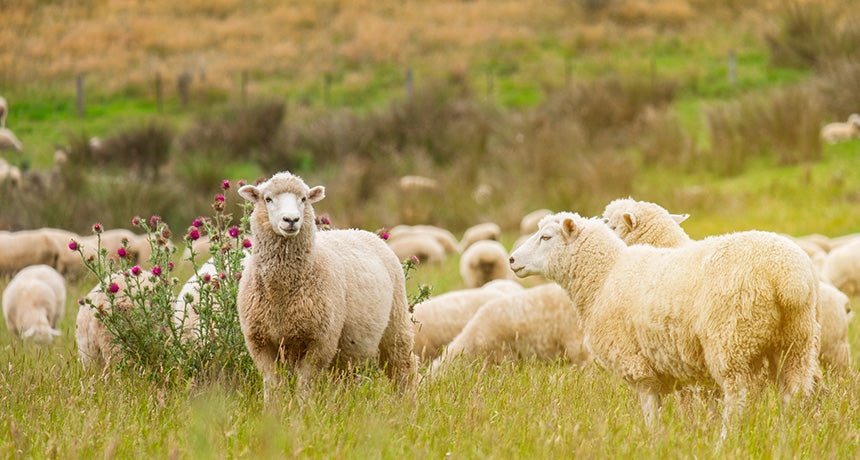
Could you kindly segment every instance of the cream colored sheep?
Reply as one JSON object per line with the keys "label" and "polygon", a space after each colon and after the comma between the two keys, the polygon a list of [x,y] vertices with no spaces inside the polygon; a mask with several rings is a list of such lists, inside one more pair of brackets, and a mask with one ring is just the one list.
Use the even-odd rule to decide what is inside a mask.
{"label": "cream colored sheep", "polygon": [[601,219],[586,219],[571,213],[559,213],[542,219],[539,231],[510,257],[511,268],[519,275],[543,274],[565,287],[579,314],[589,350],[599,364],[623,377],[638,395],[648,424],[656,424],[661,395],[685,384],[716,383],[724,393],[723,438],[732,416],[743,408],[748,391],[759,389],[758,377],[765,362],[772,364],[771,375],[779,382],[785,403],[796,393],[811,394],[818,367],[820,328],[817,318],[818,282],[812,262],[795,244],[773,233],[751,231],[711,237],[677,248],[656,248],[646,245],[627,246]]}
{"label": "cream colored sheep", "polygon": [[860,115],[856,114],[851,114],[846,122],[836,122],[830,123],[822,127],[820,133],[820,139],[831,144],[851,139],[857,136],[860,131]]}
{"label": "cream colored sheep", "polygon": [[[114,336],[100,319],[96,317],[96,312],[108,312],[112,310],[109,294],[103,292],[100,283],[96,285],[87,295],[84,302],[80,304],[76,320],[76,326],[75,335],[79,360],[84,368],[102,369],[114,364],[119,349],[112,343]],[[135,306],[130,295],[137,295],[138,279],[131,282],[121,274],[117,273],[110,276],[107,285],[116,284],[118,289],[114,296],[114,305],[120,311],[129,310]],[[152,278],[140,274],[140,287],[145,290],[152,287]]]}
{"label": "cream colored sheep", "polygon": [[[201,331],[199,329],[200,291],[203,285],[199,280],[203,277],[204,283],[207,275],[211,278],[219,276],[219,272],[216,266],[214,256],[199,267],[196,274],[194,274],[186,281],[173,302],[174,320],[174,324],[183,326],[185,338],[195,338],[199,337]],[[243,269],[245,268],[250,252],[245,250],[245,255],[241,260],[241,265]],[[216,302],[213,296],[213,301],[212,308],[221,308]],[[231,276],[231,274],[225,272],[225,276]]]}
{"label": "cream colored sheep", "polygon": [[462,253],[477,241],[488,240],[498,241],[501,237],[501,229],[497,224],[490,222],[485,222],[471,227],[466,230],[459,244],[459,251]]}
{"label": "cream colored sheep", "polygon": [[508,295],[523,289],[518,283],[508,280],[497,280],[487,283],[483,288],[457,290],[438,295],[414,306],[413,318],[414,324],[414,351],[423,361],[435,358],[444,346],[457,336],[482,305],[491,300]]}
{"label": "cream colored sheep", "polygon": [[65,308],[66,292],[65,279],[53,268],[46,265],[33,265],[25,268],[17,273],[7,286],[2,295],[3,313],[9,330],[23,339],[31,339],[38,344],[46,344],[51,342],[53,337],[62,334],[56,327],[63,315]]}
{"label": "cream colored sheep", "polygon": [[403,176],[398,179],[398,186],[400,190],[404,192],[417,191],[435,191],[439,189],[439,184],[437,180],[432,178],[415,175],[406,175],[408,176]]}
{"label": "cream colored sheep", "polygon": [[425,235],[412,234],[398,238],[388,240],[388,247],[393,251],[399,260],[403,260],[415,255],[421,263],[441,264],[446,258],[445,248],[434,239]]}
{"label": "cream colored sheep", "polygon": [[511,271],[508,262],[508,253],[502,244],[497,241],[489,240],[482,240],[476,242],[463,252],[460,259],[459,268],[461,276],[467,288],[477,288],[492,280],[499,279],[515,279],[514,275]]}
{"label": "cream colored sheep", "polygon": [[23,150],[23,145],[18,139],[12,131],[4,127],[0,127],[0,151],[9,150],[14,150],[19,152]]}
{"label": "cream colored sheep", "polygon": [[55,267],[59,256],[60,249],[51,237],[41,230],[26,230],[15,232],[0,232],[0,276],[11,276],[27,266],[44,264]]}
{"label": "cream colored sheep", "polygon": [[[612,201],[606,208],[602,217],[609,225],[628,245],[637,244],[649,244],[656,247],[681,247],[694,241],[688,237],[679,224],[687,215],[680,216],[670,214],[663,208],[653,203],[624,199]],[[823,366],[847,369],[850,362],[848,354],[849,345],[847,333],[849,308],[846,297],[828,282],[819,281],[819,321],[822,333],[819,358]],[[816,255],[824,252],[819,249]]]}
{"label": "cream colored sheep", "polygon": [[446,367],[454,357],[462,357],[470,359],[485,357],[492,362],[529,357],[544,360],[562,359],[581,366],[591,361],[590,353],[583,346],[583,335],[578,323],[578,316],[565,290],[556,284],[552,283],[528,289],[488,301],[479,309],[462,330],[446,347],[442,355],[435,360],[432,366],[431,375]]}
{"label": "cream colored sheep", "polygon": [[520,235],[530,235],[534,233],[538,230],[538,224],[542,218],[553,213],[550,209],[538,209],[527,214],[521,219],[520,226]]}
{"label": "cream colored sheep", "polygon": [[324,198],[324,187],[309,188],[302,179],[283,171],[257,186],[247,185],[239,189],[239,194],[254,205],[250,220],[254,246],[239,284],[238,311],[248,350],[263,378],[265,400],[278,381],[276,366],[281,360],[295,373],[301,390],[308,391],[311,377],[334,366],[344,366],[377,358],[381,368],[403,389],[413,387],[417,376],[417,360],[413,354],[413,330],[409,315],[404,276],[400,261],[382,240],[373,233],[357,230],[317,231],[312,204]]}
{"label": "cream colored sheep", "polygon": [[446,254],[459,252],[459,242],[451,232],[443,228],[431,225],[398,225],[387,231],[389,237],[387,242],[391,243],[401,238],[411,237],[416,235],[435,239],[444,249]]}
{"label": "cream colored sheep", "polygon": [[860,295],[860,239],[846,244],[830,251],[825,260],[822,272],[825,278],[839,290],[850,296],[855,296]]}

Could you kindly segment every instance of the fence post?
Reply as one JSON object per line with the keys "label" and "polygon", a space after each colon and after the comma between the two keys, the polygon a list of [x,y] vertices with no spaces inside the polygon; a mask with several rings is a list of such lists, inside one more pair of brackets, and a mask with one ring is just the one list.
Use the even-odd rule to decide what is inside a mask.
{"label": "fence post", "polygon": [[190,98],[189,94],[190,90],[191,77],[190,73],[186,72],[181,72],[177,79],[177,89],[179,93],[181,103],[183,107],[187,106]]}
{"label": "fence post", "polygon": [[247,94],[248,74],[248,70],[242,70],[240,80],[241,102],[244,107],[247,102]]}
{"label": "fence post", "polygon": [[413,95],[414,85],[413,76],[413,72],[411,68],[407,68],[405,75],[405,87],[407,99],[411,100]]}
{"label": "fence post", "polygon": [[155,75],[155,86],[156,96],[157,110],[162,113],[163,109],[163,87],[161,74],[157,71]]}
{"label": "fence post", "polygon": [[78,116],[82,118],[85,116],[84,89],[84,73],[78,73],[76,77],[76,104],[77,112]]}
{"label": "fence post", "polygon": [[730,50],[728,56],[728,77],[730,85],[734,88],[737,86],[737,59],[734,50]]}
{"label": "fence post", "polygon": [[333,78],[331,73],[325,73],[324,78],[324,91],[323,95],[324,99],[324,105],[328,106],[330,102],[330,86],[331,88]]}

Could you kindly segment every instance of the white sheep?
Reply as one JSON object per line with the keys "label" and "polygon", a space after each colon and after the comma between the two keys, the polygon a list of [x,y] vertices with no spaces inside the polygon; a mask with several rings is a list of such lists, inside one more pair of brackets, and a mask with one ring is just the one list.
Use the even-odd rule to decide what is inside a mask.
{"label": "white sheep", "polygon": [[860,295],[860,239],[847,243],[832,250],[828,254],[824,262],[822,269],[822,273],[825,278],[839,290],[850,296],[855,296]]}
{"label": "white sheep", "polygon": [[504,360],[531,357],[544,360],[562,359],[583,366],[591,361],[590,353],[583,346],[583,335],[578,323],[578,317],[566,291],[557,284],[553,283],[530,288],[523,291],[499,297],[484,303],[462,330],[445,348],[444,353],[433,362],[431,375],[448,365],[453,357],[473,358],[484,357],[493,362],[500,362]]}
{"label": "white sheep", "polygon": [[0,127],[0,151],[9,150],[14,150],[19,152],[23,150],[23,145],[18,139],[12,131],[4,127]]}
{"label": "white sheep", "polygon": [[459,244],[459,251],[462,253],[477,241],[488,240],[498,241],[501,237],[501,230],[498,224],[491,222],[485,222],[471,227],[466,230]]}
{"label": "white sheep", "polygon": [[457,336],[482,305],[491,300],[519,291],[523,289],[518,283],[508,280],[496,280],[486,284],[481,288],[455,290],[435,296],[414,306],[413,316],[414,326],[414,352],[423,360],[435,358],[446,344]]}
{"label": "white sheep", "polygon": [[827,124],[820,129],[820,140],[833,144],[842,141],[849,140],[857,136],[860,131],[860,115],[856,114],[851,114],[846,122],[835,122]]}
{"label": "white sheep", "polygon": [[[622,239],[627,244],[649,244],[656,247],[680,247],[693,242],[679,225],[688,215],[673,215],[657,204],[629,199],[614,200],[605,209],[603,215],[604,220]],[[849,319],[848,314],[850,310],[847,297],[827,282],[819,281],[819,321],[822,333],[819,357],[822,365],[834,368],[847,369],[850,364],[849,347],[847,331]]]}
{"label": "white sheep", "polygon": [[521,219],[520,226],[520,235],[530,235],[537,231],[540,220],[544,217],[553,213],[550,209],[538,209],[527,214]]}
{"label": "white sheep", "polygon": [[[197,269],[197,273],[192,275],[184,284],[179,293],[173,300],[174,323],[183,327],[185,338],[197,338],[200,332],[199,327],[200,292],[205,282],[207,275],[211,278],[219,276],[219,272],[216,266],[214,257],[213,256]],[[245,254],[241,261],[241,268],[245,268],[250,252],[245,250]],[[213,308],[220,308],[213,297]],[[203,284],[199,279],[204,279]]]}
{"label": "white sheep", "polygon": [[[102,290],[101,284],[97,284],[86,296],[86,303],[81,301],[76,319],[76,326],[75,335],[79,360],[84,368],[102,369],[110,366],[115,360],[119,351],[117,347],[113,342],[114,336],[100,319],[95,316],[97,312],[103,313],[112,311],[109,295]],[[138,282],[142,290],[150,289],[153,285],[152,278],[142,275],[130,283],[128,278],[120,273],[114,273],[108,279],[107,285],[116,284],[118,289],[114,296],[114,305],[119,311],[128,310],[135,307],[130,295],[134,296],[138,294]]]}
{"label": "white sheep", "polygon": [[3,313],[9,330],[23,339],[31,339],[40,344],[50,343],[53,337],[62,334],[56,327],[65,310],[66,292],[65,279],[53,268],[46,265],[33,265],[19,271],[6,287],[2,295]]}
{"label": "white sheep", "polygon": [[359,230],[316,231],[313,204],[324,198],[324,187],[309,188],[302,179],[287,172],[280,172],[258,186],[246,185],[239,189],[239,194],[254,205],[250,220],[254,249],[242,274],[238,295],[238,310],[247,348],[263,378],[265,400],[278,380],[276,366],[281,360],[294,371],[300,388],[305,392],[314,373],[325,371],[335,365],[342,366],[377,358],[381,367],[403,389],[413,387],[417,374],[417,360],[413,354],[413,334],[408,309],[404,274],[399,260],[383,241],[373,233]]}
{"label": "white sheep", "polygon": [[467,288],[477,288],[492,280],[499,279],[515,279],[514,275],[509,268],[507,251],[501,243],[491,240],[479,240],[467,248],[460,257],[459,268],[461,276]]}
{"label": "white sheep", "polygon": [[510,256],[511,267],[518,275],[543,274],[566,288],[580,317],[589,350],[600,365],[621,375],[639,396],[648,425],[655,426],[661,395],[685,384],[716,383],[724,393],[723,438],[731,417],[743,408],[748,390],[757,390],[762,366],[769,362],[771,377],[779,382],[785,403],[796,393],[811,394],[818,365],[820,327],[817,320],[818,282],[812,262],[796,245],[774,233],[751,231],[711,237],[677,248],[656,248],[646,245],[627,246],[600,218],[586,219],[572,213],[560,213],[543,218],[538,232]]}
{"label": "white sheep", "polygon": [[388,230],[388,242],[391,243],[401,238],[416,236],[420,236],[433,239],[441,245],[444,249],[446,254],[450,254],[459,251],[459,242],[454,235],[450,231],[443,228],[431,225],[398,225]]}
{"label": "white sheep", "polygon": [[60,249],[55,242],[47,233],[40,230],[25,230],[14,232],[0,232],[0,276],[10,276],[28,266],[41,264],[56,267]]}
{"label": "white sheep", "polygon": [[437,191],[439,188],[439,184],[437,180],[429,177],[414,175],[408,175],[398,178],[398,186],[400,190],[404,192],[417,191]]}
{"label": "white sheep", "polygon": [[435,239],[429,237],[416,234],[412,234],[389,240],[388,247],[395,253],[399,260],[403,260],[413,256],[417,257],[421,263],[429,263],[440,264],[446,259],[446,252],[444,247]]}

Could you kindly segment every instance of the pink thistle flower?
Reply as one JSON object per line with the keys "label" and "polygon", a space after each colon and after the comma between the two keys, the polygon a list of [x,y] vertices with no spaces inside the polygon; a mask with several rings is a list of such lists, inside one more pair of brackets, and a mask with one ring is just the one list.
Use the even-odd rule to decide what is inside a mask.
{"label": "pink thistle flower", "polygon": [[241,187],[245,185],[245,181],[244,180],[240,180],[237,182],[237,186]]}
{"label": "pink thistle flower", "polygon": [[75,251],[80,247],[78,243],[74,240],[73,239],[69,242],[68,246],[70,250]]}
{"label": "pink thistle flower", "polygon": [[161,267],[157,266],[156,266],[152,268],[152,273],[157,276],[161,275],[162,271]]}
{"label": "pink thistle flower", "polygon": [[198,230],[197,229],[193,229],[188,233],[187,238],[192,241],[194,241],[200,238],[200,234]]}
{"label": "pink thistle flower", "polygon": [[171,271],[174,269],[174,264],[173,262],[169,262],[168,265],[168,270]]}
{"label": "pink thistle flower", "polygon": [[135,266],[131,269],[131,273],[136,276],[140,274],[142,270],[141,269],[139,266]]}
{"label": "pink thistle flower", "polygon": [[223,180],[221,187],[224,190],[226,190],[230,188],[230,184],[231,185],[229,180]]}
{"label": "pink thistle flower", "polygon": [[225,279],[227,275],[226,274],[225,272],[221,272],[220,271],[219,276],[221,279]]}
{"label": "pink thistle flower", "polygon": [[411,262],[416,265],[420,264],[420,261],[417,256],[413,255],[410,257]]}
{"label": "pink thistle flower", "polygon": [[223,202],[225,201],[225,197],[222,195],[217,195],[215,198],[216,201]]}
{"label": "pink thistle flower", "polygon": [[211,275],[207,274],[205,274],[203,278],[205,282],[209,282],[211,279]]}
{"label": "pink thistle flower", "polygon": [[154,227],[161,221],[161,217],[157,215],[153,215],[150,219],[150,224],[153,228]]}
{"label": "pink thistle flower", "polygon": [[389,238],[389,234],[387,232],[383,232],[380,236],[382,239],[387,241]]}
{"label": "pink thistle flower", "polygon": [[238,281],[241,280],[242,274],[241,272],[234,272],[233,275],[234,279]]}
{"label": "pink thistle flower", "polygon": [[118,284],[114,283],[112,283],[109,287],[109,292],[113,294],[117,293],[119,291],[119,287]]}
{"label": "pink thistle flower", "polygon": [[196,228],[201,226],[203,223],[201,219],[199,217],[192,222],[192,226]]}
{"label": "pink thistle flower", "polygon": [[96,233],[101,233],[103,229],[100,223],[95,223],[92,228],[93,232]]}
{"label": "pink thistle flower", "polygon": [[252,244],[249,239],[245,239],[242,244],[243,247],[247,249],[247,248],[251,248]]}
{"label": "pink thistle flower", "polygon": [[234,238],[239,236],[239,228],[236,226],[232,226],[228,231],[229,235]]}
{"label": "pink thistle flower", "polygon": [[117,250],[117,255],[121,258],[123,258],[127,256],[127,252],[125,248],[121,247]]}
{"label": "pink thistle flower", "polygon": [[136,226],[140,224],[142,220],[139,216],[135,216],[132,220],[132,224]]}

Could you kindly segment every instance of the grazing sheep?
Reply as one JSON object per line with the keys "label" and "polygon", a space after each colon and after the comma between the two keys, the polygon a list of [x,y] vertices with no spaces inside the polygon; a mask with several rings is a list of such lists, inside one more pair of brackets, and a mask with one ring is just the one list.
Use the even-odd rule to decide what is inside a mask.
{"label": "grazing sheep", "polygon": [[17,273],[7,286],[2,295],[3,313],[9,330],[23,339],[31,339],[37,343],[44,344],[50,343],[54,337],[62,334],[56,327],[64,313],[66,296],[65,279],[53,268],[46,265],[35,265],[25,268]]}
{"label": "grazing sheep", "polygon": [[846,122],[836,122],[830,123],[822,127],[820,131],[820,139],[831,144],[851,139],[857,136],[860,131],[860,115],[856,114],[851,114]]}
{"label": "grazing sheep", "polygon": [[459,243],[455,236],[449,231],[443,228],[430,225],[398,225],[387,231],[389,236],[388,240],[389,244],[398,239],[417,235],[435,239],[444,249],[446,254],[454,253],[459,251]]}
{"label": "grazing sheep", "polygon": [[459,244],[459,251],[462,253],[477,241],[488,240],[498,241],[501,237],[501,229],[497,224],[490,222],[485,222],[471,227],[466,230]]}
{"label": "grazing sheep", "polygon": [[46,233],[41,230],[26,230],[15,232],[0,232],[0,276],[10,276],[28,266],[41,264],[56,267],[60,249],[52,238]]}
{"label": "grazing sheep", "polygon": [[435,191],[439,189],[439,184],[436,179],[415,175],[407,175],[399,178],[398,183],[399,189],[404,192],[417,191]]}
{"label": "grazing sheep", "polygon": [[548,209],[538,209],[527,214],[521,219],[520,228],[520,235],[530,235],[534,233],[538,230],[538,225],[541,219],[546,216],[552,214],[552,211]]}
{"label": "grazing sheep", "polygon": [[441,264],[445,259],[446,255],[445,248],[434,239],[429,237],[416,234],[411,234],[395,239],[389,239],[388,244],[389,248],[393,251],[399,260],[403,260],[413,256],[417,257],[421,263],[430,263]]}
{"label": "grazing sheep", "polygon": [[23,150],[23,145],[18,139],[12,131],[4,127],[0,127],[0,151],[9,150],[14,150],[19,152]]}
{"label": "grazing sheep", "polygon": [[832,250],[827,256],[823,265],[822,273],[825,278],[839,290],[850,296],[855,296],[860,295],[860,239],[846,244]]}
{"label": "grazing sheep", "polygon": [[182,255],[181,260],[190,260],[192,248],[193,249],[197,262],[207,259],[211,257],[210,251],[211,243],[209,235],[205,235],[192,242],[190,246],[187,246]]}
{"label": "grazing sheep", "polygon": [[477,288],[492,280],[499,279],[515,279],[508,263],[508,253],[502,244],[497,241],[487,240],[482,240],[473,244],[462,254],[459,264],[460,274],[467,288]]}
{"label": "grazing sheep", "polygon": [[[91,305],[85,302],[79,302],[80,306],[77,314],[75,334],[79,360],[85,369],[93,368],[100,369],[108,367],[113,364],[119,350],[112,342],[114,337],[101,320],[96,317],[96,312],[103,312],[110,311],[112,307],[107,293],[103,292],[100,283],[93,288],[85,297]],[[120,311],[129,310],[135,306],[129,294],[135,295],[137,291],[137,281],[129,283],[127,278],[121,273],[116,273],[110,276],[108,284],[117,283],[118,290],[115,296],[114,305]],[[140,287],[145,290],[150,288],[154,285],[152,279],[141,274]]]}
{"label": "grazing sheep", "polygon": [[[624,199],[614,201],[607,206],[603,215],[604,220],[622,239],[627,244],[649,244],[656,247],[680,247],[693,242],[678,224],[688,217],[669,214],[665,209],[653,203]],[[850,363],[848,352],[849,346],[847,332],[850,308],[844,295],[827,282],[819,281],[819,318],[822,334],[819,357],[822,364],[829,367],[846,369]]]}
{"label": "grazing sheep", "polygon": [[[208,277],[217,277],[219,274],[214,257],[208,260],[198,268],[197,273],[192,275],[183,286],[173,302],[174,318],[174,324],[181,325],[186,333],[184,334],[186,338],[197,338],[200,332],[198,327],[199,321],[200,296],[199,292],[203,284],[198,279]],[[250,252],[245,250],[245,255],[241,260],[242,267],[244,270]],[[213,308],[219,308],[219,305],[213,303]]]}
{"label": "grazing sheep", "polygon": [[5,128],[6,124],[6,119],[8,115],[9,108],[8,107],[8,103],[4,97],[0,96],[0,128]]}
{"label": "grazing sheep", "polygon": [[457,336],[482,305],[491,300],[517,292],[523,289],[518,283],[508,280],[496,280],[486,284],[482,288],[455,290],[431,298],[414,306],[413,318],[414,324],[414,352],[423,360],[435,358],[440,352],[453,338]]}
{"label": "grazing sheep", "polygon": [[656,248],[646,245],[628,246],[599,219],[586,219],[572,213],[560,213],[543,218],[538,232],[510,256],[511,267],[518,275],[543,274],[566,288],[579,314],[588,347],[598,363],[622,376],[639,396],[646,420],[652,426],[656,423],[661,395],[685,384],[717,383],[724,393],[723,438],[732,416],[743,408],[748,391],[756,389],[764,362],[771,364],[770,375],[779,382],[785,403],[796,393],[811,394],[818,367],[820,328],[817,318],[818,281],[810,259],[793,243],[772,233],[751,231],[711,237],[676,248]]}
{"label": "grazing sheep", "polygon": [[246,185],[239,189],[239,194],[255,206],[249,219],[255,247],[239,282],[238,311],[248,350],[263,378],[265,400],[278,381],[276,368],[280,360],[295,372],[300,388],[305,392],[314,373],[376,358],[386,373],[404,389],[413,386],[417,375],[417,361],[413,353],[413,334],[408,309],[404,274],[399,260],[383,241],[373,233],[359,230],[316,231],[313,204],[324,198],[324,187],[309,188],[302,179],[287,172],[280,172],[258,186]]}
{"label": "grazing sheep", "polygon": [[471,358],[483,356],[495,362],[511,359],[530,357],[545,360],[562,359],[582,366],[591,361],[590,355],[583,345],[583,335],[578,323],[578,317],[566,291],[554,283],[530,288],[523,291],[500,297],[484,303],[462,330],[447,346],[443,354],[435,360],[432,366],[434,372],[446,366],[454,358],[460,356]]}

